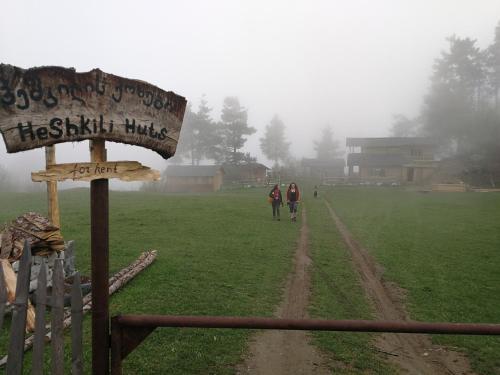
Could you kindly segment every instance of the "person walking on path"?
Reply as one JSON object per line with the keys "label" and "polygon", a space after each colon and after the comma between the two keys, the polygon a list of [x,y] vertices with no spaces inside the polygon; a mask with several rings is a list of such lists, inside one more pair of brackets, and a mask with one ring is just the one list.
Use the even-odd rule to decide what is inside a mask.
{"label": "person walking on path", "polygon": [[269,199],[272,205],[273,215],[273,219],[274,221],[277,217],[278,222],[280,219],[280,205],[283,206],[283,202],[281,190],[280,190],[278,185],[276,184],[270,192],[269,195]]}
{"label": "person walking on path", "polygon": [[287,198],[287,203],[289,207],[291,220],[294,222],[296,221],[298,204],[300,200],[300,193],[297,185],[293,182],[289,185],[286,196]]}

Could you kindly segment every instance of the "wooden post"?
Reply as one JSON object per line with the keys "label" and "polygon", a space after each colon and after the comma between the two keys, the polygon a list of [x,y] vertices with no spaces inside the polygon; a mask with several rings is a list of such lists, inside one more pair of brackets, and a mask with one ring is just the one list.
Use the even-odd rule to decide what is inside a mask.
{"label": "wooden post", "polygon": [[54,262],[54,266],[52,280],[51,309],[51,327],[52,331],[51,336],[52,341],[51,344],[52,349],[51,374],[56,375],[63,375],[64,371],[64,329],[63,325],[64,311],[64,280],[62,259],[56,259]]}
{"label": "wooden post", "polygon": [[34,345],[33,346],[32,375],[43,375],[43,365],[45,330],[45,315],[47,300],[47,274],[45,261],[43,261],[41,265],[38,277],[38,283],[36,291],[36,312]]}
{"label": "wooden post", "polygon": [[[60,217],[58,200],[57,181],[47,181],[48,208],[48,216],[50,220],[56,227],[60,228]],[[55,145],[45,147],[46,165],[46,169],[48,169],[50,165],[56,164],[55,151]]]}
{"label": "wooden post", "polygon": [[117,316],[111,318],[111,339],[112,337],[111,344],[111,375],[122,375],[122,349],[121,345],[122,341],[122,332],[120,326],[117,321]]}
{"label": "wooden post", "polygon": [[[108,294],[109,284],[109,198],[108,179],[96,179],[91,182],[91,268],[92,290],[92,373],[105,375],[109,374],[109,296]],[[91,158],[91,162],[101,162],[106,161],[105,140],[92,140],[90,144]]]}
{"label": "wooden post", "polygon": [[72,348],[72,368],[71,375],[83,375],[83,338],[82,340],[83,332],[83,301],[80,278],[80,273],[75,273],[71,294],[71,319],[72,327],[71,325]]}
{"label": "wooden post", "polygon": [[20,261],[16,287],[16,294],[13,309],[11,325],[6,374],[13,375],[21,375],[23,371],[24,345],[26,330],[27,308],[29,288],[31,264],[31,248],[27,240],[25,240],[23,251]]}

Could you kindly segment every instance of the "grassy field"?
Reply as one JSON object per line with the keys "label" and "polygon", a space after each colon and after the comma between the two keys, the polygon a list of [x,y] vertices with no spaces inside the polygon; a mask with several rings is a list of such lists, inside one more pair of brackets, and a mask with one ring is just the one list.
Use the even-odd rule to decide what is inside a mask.
{"label": "grassy field", "polygon": [[[273,222],[264,190],[200,195],[169,195],[135,192],[111,192],[110,197],[110,270],[114,273],[131,262],[145,249],[158,249],[158,257],[155,263],[121,291],[111,298],[111,314],[126,313],[216,315],[251,315],[270,316],[279,300],[285,276],[291,270],[291,258],[296,246],[298,228],[285,221]],[[158,329],[124,361],[124,373],[132,374],[231,374],[245,347],[247,338],[251,331],[231,330]],[[60,198],[63,236],[67,239],[75,239],[77,246],[77,265],[83,274],[89,274],[90,263],[89,240],[89,190],[61,191]],[[0,193],[0,222],[8,221],[28,210],[46,212],[45,194]],[[91,321],[88,317],[85,322],[86,372],[90,370],[89,330]],[[67,347],[66,355],[68,366],[70,353]]]}
{"label": "grassy field", "polygon": [[[303,207],[307,207],[311,250],[313,258],[311,316],[325,318],[371,318],[372,314],[351,265],[349,256],[321,199],[327,198],[357,239],[369,249],[385,268],[387,277],[408,291],[407,303],[413,319],[429,321],[500,322],[500,301],[496,298],[500,291],[500,234],[498,230],[500,199],[499,194],[424,194],[396,189],[360,188],[320,190],[320,198],[315,200],[304,194]],[[112,192],[110,196],[110,267],[112,274],[131,262],[145,249],[158,249],[158,260],[110,300],[112,314],[123,313],[218,315],[251,315],[270,316],[279,302],[285,277],[291,268],[291,258],[296,246],[299,226],[271,220],[271,210],[266,201],[266,190],[253,189],[212,194],[186,195],[170,195],[135,192]],[[126,374],[233,374],[235,365],[240,359],[251,331],[233,330],[158,329],[123,362]],[[387,374],[393,371],[370,345],[373,335],[316,333],[313,341],[338,363],[335,373],[355,374],[366,373]],[[77,240],[78,267],[84,275],[90,272],[89,231],[89,190],[80,189],[60,193],[60,200],[64,238]],[[500,374],[500,338],[435,336],[436,342],[466,349],[477,372],[483,374]],[[45,194],[0,193],[0,222],[8,221],[27,211],[45,212]],[[90,371],[90,318],[85,320],[86,372]],[[4,342],[0,342],[0,351],[5,354]],[[69,346],[65,352],[69,367]]]}
{"label": "grassy field", "polygon": [[[413,319],[424,321],[476,322],[500,323],[500,274],[499,270],[500,258],[500,193],[435,193],[425,194],[397,189],[369,188],[335,188],[322,193],[331,204],[356,238],[366,247],[385,268],[387,278],[396,282],[408,291],[407,304]],[[435,342],[463,348],[468,354],[474,369],[480,374],[500,374],[500,337],[449,336],[434,336]]]}

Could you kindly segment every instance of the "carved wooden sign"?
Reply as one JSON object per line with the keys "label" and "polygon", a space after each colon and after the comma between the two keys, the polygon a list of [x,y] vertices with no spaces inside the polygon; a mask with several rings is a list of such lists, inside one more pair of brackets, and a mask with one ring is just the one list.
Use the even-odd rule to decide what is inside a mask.
{"label": "carved wooden sign", "polygon": [[77,181],[88,181],[105,178],[117,178],[124,181],[143,181],[147,180],[151,181],[160,179],[160,173],[135,161],[119,161],[115,162],[99,162],[77,163],[57,164],[51,165],[45,170],[36,172],[32,172],[32,180],[36,182],[51,181],[61,181],[70,179]]}
{"label": "carved wooden sign", "polygon": [[186,105],[185,98],[142,81],[128,79],[105,73],[97,69],[84,73],[78,73],[73,69],[58,67],[43,67],[24,70],[10,65],[0,64],[0,128],[8,152],[12,153],[65,142],[99,139],[141,146],[155,151],[165,158],[171,157],[175,152],[180,132]]}

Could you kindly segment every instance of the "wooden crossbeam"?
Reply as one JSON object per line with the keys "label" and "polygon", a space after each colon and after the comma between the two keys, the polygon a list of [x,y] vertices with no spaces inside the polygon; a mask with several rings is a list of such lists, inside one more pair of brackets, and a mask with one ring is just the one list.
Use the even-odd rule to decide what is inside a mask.
{"label": "wooden crossbeam", "polygon": [[49,166],[46,170],[36,172],[32,172],[32,180],[36,182],[49,181],[61,181],[66,180],[85,181],[89,181],[106,178],[106,179],[115,178],[125,181],[152,181],[160,179],[160,172],[147,167],[136,161],[118,161],[114,162],[93,162],[75,163],[57,164]]}

